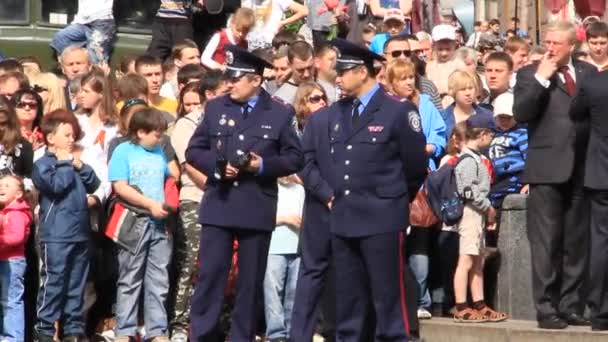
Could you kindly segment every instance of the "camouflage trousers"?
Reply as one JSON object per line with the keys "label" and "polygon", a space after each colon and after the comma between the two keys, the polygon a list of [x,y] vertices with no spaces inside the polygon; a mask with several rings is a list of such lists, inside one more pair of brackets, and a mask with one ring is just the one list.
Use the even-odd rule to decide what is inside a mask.
{"label": "camouflage trousers", "polygon": [[174,236],[175,245],[174,248],[174,266],[175,274],[173,278],[176,280],[174,298],[175,298],[171,324],[172,331],[183,330],[187,332],[190,320],[190,302],[194,289],[194,281],[196,280],[198,267],[197,262],[199,252],[200,242],[201,226],[198,222],[198,213],[199,203],[191,201],[181,201],[179,211],[179,223]]}

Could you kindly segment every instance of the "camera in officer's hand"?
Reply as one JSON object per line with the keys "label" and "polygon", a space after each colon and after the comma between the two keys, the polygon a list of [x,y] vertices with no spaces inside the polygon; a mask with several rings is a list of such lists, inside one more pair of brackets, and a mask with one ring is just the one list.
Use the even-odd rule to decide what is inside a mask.
{"label": "camera in officer's hand", "polygon": [[245,152],[247,153],[240,154],[233,160],[231,161],[231,165],[241,171],[243,171],[249,167],[252,159],[252,156],[250,152]]}
{"label": "camera in officer's hand", "polygon": [[215,178],[221,180],[225,179],[226,175],[226,169],[228,164],[227,160],[223,158],[219,158],[216,162]]}

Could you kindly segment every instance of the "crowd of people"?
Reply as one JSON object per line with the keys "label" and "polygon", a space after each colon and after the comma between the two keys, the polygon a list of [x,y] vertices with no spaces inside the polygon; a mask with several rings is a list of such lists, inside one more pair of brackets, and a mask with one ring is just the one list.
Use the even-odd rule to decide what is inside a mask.
{"label": "crowd of people", "polygon": [[[593,17],[580,28],[569,22],[552,22],[545,27],[542,43],[536,46],[514,17],[504,35],[499,20],[479,21],[468,37],[452,15],[426,32],[412,22],[412,1],[374,1],[346,5],[340,1],[247,1],[231,15],[225,25],[201,47],[192,40],[192,6],[206,6],[202,1],[161,1],[148,51],[122,57],[112,69],[109,62],[116,31],[111,0],[81,1],[74,22],[57,33],[51,45],[59,67],[46,71],[35,56],[6,56],[0,63],[0,291],[2,341],[83,341],[89,338],[126,342],[139,338],[154,341],[311,341],[315,336],[333,340],[418,340],[420,320],[442,315],[464,323],[502,322],[509,314],[491,309],[494,274],[484,265],[498,254],[501,204],[510,193],[528,195],[528,236],[531,244],[533,294],[540,328],[565,328],[569,325],[591,325],[594,330],[608,330],[604,282],[605,235],[602,223],[605,203],[602,163],[592,162],[603,153],[601,108],[604,100],[602,72],[608,64],[608,25]],[[459,213],[433,211],[433,187],[440,177],[453,177]],[[583,316],[588,300],[592,319]]]}

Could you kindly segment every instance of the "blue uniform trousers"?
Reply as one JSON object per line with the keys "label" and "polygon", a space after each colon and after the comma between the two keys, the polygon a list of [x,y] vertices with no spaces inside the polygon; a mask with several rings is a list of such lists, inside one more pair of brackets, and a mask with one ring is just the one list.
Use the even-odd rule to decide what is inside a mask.
{"label": "blue uniform trousers", "polygon": [[217,341],[219,337],[218,323],[222,308],[225,290],[231,265],[233,242],[235,238],[239,241],[238,258],[238,265],[239,271],[236,286],[236,294],[235,303],[231,318],[230,340],[234,342],[250,342],[255,340],[256,327],[258,322],[257,313],[263,299],[263,284],[271,236],[271,231],[261,231],[237,229],[205,225],[202,230],[199,257],[200,265],[198,279],[191,302],[191,341],[204,342]]}
{"label": "blue uniform trousers", "polygon": [[410,332],[410,325],[406,305],[406,296],[404,272],[406,266],[403,245],[405,236],[405,232],[390,232],[366,237],[347,238],[334,235],[332,239],[332,251],[334,255],[336,274],[337,314],[337,324],[336,341],[357,342],[365,339],[365,329],[369,315],[368,307],[371,302],[374,309],[376,325],[374,341],[408,341]]}
{"label": "blue uniform trousers", "polygon": [[81,336],[85,334],[84,308],[84,291],[89,269],[89,242],[84,242],[42,242],[40,247],[42,263],[41,272],[41,282],[42,286],[38,294],[38,303],[37,308],[38,322],[36,329],[40,335],[53,336],[55,332],[55,322],[61,320],[64,336]]}
{"label": "blue uniform trousers", "polygon": [[[301,231],[301,260],[295,300],[292,317],[292,324],[290,336],[292,342],[310,342],[313,337],[317,321],[319,302],[325,290],[326,294],[325,299],[333,302],[335,289],[333,284],[327,284],[327,277],[331,264],[331,235],[329,229],[329,222],[324,226],[309,226]],[[324,310],[323,324],[331,326],[335,324],[328,310]],[[335,302],[328,305],[322,305],[323,310],[329,306],[334,306]]]}

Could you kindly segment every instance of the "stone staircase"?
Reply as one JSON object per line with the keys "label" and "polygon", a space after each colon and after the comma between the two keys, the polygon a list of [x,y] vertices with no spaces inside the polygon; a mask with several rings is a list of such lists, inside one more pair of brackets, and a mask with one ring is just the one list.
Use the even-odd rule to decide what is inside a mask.
{"label": "stone staircase", "polygon": [[421,333],[422,337],[425,342],[608,342],[608,332],[592,332],[590,327],[570,327],[564,330],[553,330],[537,329],[535,321],[510,320],[506,322],[498,323],[470,323],[466,324],[462,323],[455,323],[452,319],[446,318],[434,318],[430,320],[421,321]]}

